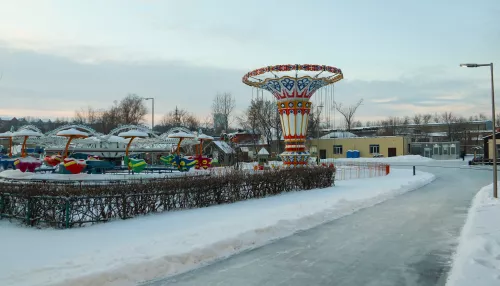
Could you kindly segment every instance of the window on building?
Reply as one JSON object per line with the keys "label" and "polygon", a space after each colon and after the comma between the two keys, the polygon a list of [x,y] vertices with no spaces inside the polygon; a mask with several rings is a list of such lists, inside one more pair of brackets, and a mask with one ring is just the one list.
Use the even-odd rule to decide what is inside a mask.
{"label": "window on building", "polygon": [[333,147],[334,154],[343,154],[343,146],[341,145],[334,145]]}
{"label": "window on building", "polygon": [[317,146],[311,146],[310,149],[310,153],[316,155],[317,153]]}
{"label": "window on building", "polygon": [[435,144],[433,150],[433,155],[441,155],[440,149],[439,145]]}
{"label": "window on building", "polygon": [[370,150],[370,154],[376,154],[380,153],[380,148],[378,144],[372,144],[369,146]]}
{"label": "window on building", "polygon": [[443,155],[448,155],[449,146],[446,144],[445,144],[441,147],[443,148],[442,151]]}

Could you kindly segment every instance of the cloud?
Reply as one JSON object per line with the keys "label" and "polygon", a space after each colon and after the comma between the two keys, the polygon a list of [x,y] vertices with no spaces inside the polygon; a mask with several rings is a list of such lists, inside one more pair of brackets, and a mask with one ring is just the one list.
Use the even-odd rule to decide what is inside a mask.
{"label": "cloud", "polygon": [[376,103],[390,103],[395,101],[399,98],[395,97],[390,97],[392,98],[385,98],[375,99],[371,99],[371,102]]}
{"label": "cloud", "polygon": [[[98,108],[106,108],[129,93],[135,93],[141,96],[155,98],[155,118],[159,119],[166,113],[178,107],[186,109],[203,119],[209,115],[212,98],[219,92],[230,92],[235,96],[237,107],[236,113],[241,113],[248,105],[252,96],[252,89],[241,82],[241,78],[248,70],[243,70],[196,66],[180,61],[159,61],[127,63],[119,62],[109,62],[79,63],[66,58],[28,51],[0,48],[0,71],[3,71],[3,78],[0,82],[0,97],[2,101],[0,116],[36,116],[50,118],[73,115],[75,110],[88,105]],[[372,120],[393,116],[404,116],[416,113],[429,113],[449,111],[466,116],[490,110],[490,93],[489,86],[481,86],[477,81],[456,79],[443,76],[435,77],[431,74],[416,73],[393,81],[343,80],[335,85],[335,100],[346,105],[353,104],[362,98],[366,100],[357,112],[357,119]],[[317,101],[320,97],[317,93],[312,99]],[[265,96],[271,100],[271,95],[265,92]],[[342,121],[337,113],[337,122]]]}
{"label": "cloud", "polygon": [[339,82],[336,86],[336,100],[346,104],[353,103],[361,98],[365,98],[365,104],[359,107],[358,117],[373,118],[392,116],[404,116],[419,113],[429,113],[449,111],[466,116],[479,113],[489,109],[490,103],[489,91],[488,87],[480,86],[476,81],[448,78],[441,76],[437,78],[433,75],[416,72],[412,76],[406,75],[398,80],[390,81],[364,81],[360,80]]}
{"label": "cloud", "polygon": [[186,109],[201,117],[206,117],[210,112],[211,100],[217,92],[230,92],[235,96],[238,109],[244,109],[250,101],[252,90],[240,81],[246,71],[192,66],[186,63],[165,61],[161,62],[136,64],[107,62],[89,65],[74,62],[63,57],[57,57],[25,51],[17,51],[0,49],[0,68],[4,75],[0,85],[0,98],[9,100],[2,100],[2,115],[12,115],[14,109],[17,116],[30,116],[35,109],[38,116],[55,117],[60,115],[52,114],[53,110],[59,110],[67,113],[88,105],[98,108],[106,108],[129,93],[135,93],[142,96],[155,98],[155,111],[157,118],[177,107]]}

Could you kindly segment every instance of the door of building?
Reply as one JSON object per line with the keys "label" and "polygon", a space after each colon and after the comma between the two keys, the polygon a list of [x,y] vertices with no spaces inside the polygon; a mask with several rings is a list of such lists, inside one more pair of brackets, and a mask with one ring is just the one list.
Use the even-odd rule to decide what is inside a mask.
{"label": "door of building", "polygon": [[324,149],[320,149],[320,159],[326,159],[326,150]]}
{"label": "door of building", "polygon": [[388,148],[388,157],[395,157],[397,154],[396,148]]}
{"label": "door of building", "polygon": [[431,149],[429,148],[424,148],[424,157],[426,157],[430,158],[431,156]]}

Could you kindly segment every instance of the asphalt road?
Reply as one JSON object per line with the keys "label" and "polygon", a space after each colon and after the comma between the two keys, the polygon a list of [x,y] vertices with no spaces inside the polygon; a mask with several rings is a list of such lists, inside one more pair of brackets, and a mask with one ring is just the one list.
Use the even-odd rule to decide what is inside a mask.
{"label": "asphalt road", "polygon": [[140,284],[151,286],[176,285],[237,285],[241,286],[252,285],[327,285],[350,286],[373,285],[381,286],[398,285],[444,285],[450,268],[451,256],[455,248],[462,227],[465,222],[467,210],[475,193],[482,187],[490,183],[492,175],[490,170],[473,170],[456,168],[463,162],[439,163],[445,167],[416,167],[436,174],[436,179],[432,184],[345,217],[273,242],[262,247],[241,253],[207,266],[179,275]]}

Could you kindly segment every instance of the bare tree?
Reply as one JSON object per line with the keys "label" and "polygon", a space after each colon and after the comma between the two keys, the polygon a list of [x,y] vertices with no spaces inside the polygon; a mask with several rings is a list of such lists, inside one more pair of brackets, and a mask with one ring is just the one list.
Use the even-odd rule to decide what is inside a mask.
{"label": "bare tree", "polygon": [[260,99],[262,100],[257,100],[253,101],[253,105],[254,111],[257,117],[260,132],[266,139],[269,148],[271,147],[273,140],[274,126],[273,121],[276,117],[274,113],[276,110],[276,105],[270,101]]}
{"label": "bare tree", "polygon": [[[321,109],[315,108],[317,109],[311,109],[311,111],[308,117],[308,126],[307,137],[313,138],[317,137],[317,135],[319,132],[320,127]],[[313,111],[315,110],[316,112]]]}
{"label": "bare tree", "polygon": [[432,118],[435,124],[436,123],[441,123],[442,119],[442,116],[436,112],[436,114],[435,112]]}
{"label": "bare tree", "polygon": [[209,130],[213,128],[213,120],[211,116],[209,115],[208,115],[202,120],[201,125],[201,127],[206,130]]}
{"label": "bare tree", "polygon": [[426,115],[425,113],[422,117],[422,120],[423,124],[427,125],[428,124],[429,124],[432,118],[432,114],[428,113]]}
{"label": "bare tree", "polygon": [[[446,130],[448,140],[451,141],[455,140],[457,129],[459,126],[458,122],[458,118],[451,112],[443,112],[441,115],[441,120],[447,127],[447,132]],[[462,127],[461,127],[459,128],[464,128]]]}
{"label": "bare tree", "polygon": [[176,108],[165,115],[161,120],[158,126],[159,132],[164,132],[174,127],[184,127],[191,130],[196,130],[200,127],[200,123],[198,119],[194,115],[183,109],[180,109],[176,107]]}
{"label": "bare tree", "polygon": [[404,128],[403,125],[403,119],[402,119],[398,117],[390,117],[387,119],[382,121],[381,124],[383,128],[380,135],[391,136],[401,134]]}
{"label": "bare tree", "polygon": [[[214,121],[223,121],[221,122],[214,122],[215,124],[220,123],[221,127],[217,126],[217,127],[222,128],[227,131],[229,127],[230,118],[234,110],[235,106],[235,100],[231,93],[227,93],[218,94],[214,97],[212,105],[212,114],[214,118]],[[219,132],[223,130],[221,130],[215,130]]]}
{"label": "bare tree", "polygon": [[282,134],[282,127],[279,114],[277,109],[277,105],[276,101],[270,100],[264,100],[257,98],[259,99],[252,99],[250,106],[248,107],[243,116],[238,119],[241,126],[255,134],[262,134],[266,139],[268,147],[272,150],[280,151],[280,142]]}
{"label": "bare tree", "polygon": [[352,126],[353,127],[362,127],[363,125],[361,121],[357,120],[358,121],[353,121]]}
{"label": "bare tree", "polygon": [[454,116],[453,121],[451,125],[451,129],[450,140],[453,141],[459,141],[464,140],[464,145],[463,147],[465,148],[467,136],[467,119],[462,116],[456,117],[458,116]]}
{"label": "bare tree", "polygon": [[103,116],[102,131],[105,133],[107,133],[120,124],[121,124],[121,114],[119,106],[117,101],[114,101],[112,106],[108,109],[103,112]]}
{"label": "bare tree", "polygon": [[412,117],[414,118],[412,119],[414,124],[418,126],[421,125],[422,121],[423,121],[423,117],[422,114],[416,114]]}
{"label": "bare tree", "polygon": [[93,125],[97,124],[102,123],[103,119],[104,111],[102,110],[95,109],[90,106],[85,107],[87,108],[82,108],[79,110],[75,111],[75,117],[74,121],[79,124],[84,124]]}
{"label": "bare tree", "polygon": [[147,113],[147,108],[142,98],[135,94],[130,94],[120,101],[119,106],[121,118],[121,123],[126,124],[139,124],[143,122],[144,117]]}
{"label": "bare tree", "polygon": [[182,124],[191,130],[196,130],[200,127],[200,123],[198,119],[193,115],[191,114],[189,114],[183,118]]}
{"label": "bare tree", "polygon": [[354,116],[358,107],[362,104],[363,100],[364,99],[360,99],[356,104],[349,106],[344,106],[340,103],[334,103],[335,105],[336,110],[344,117],[346,129],[348,131],[350,131],[352,127],[352,124],[354,120]]}
{"label": "bare tree", "polygon": [[[259,117],[258,113],[259,111],[255,108],[256,106],[255,101],[253,98],[251,104],[244,113],[243,116],[238,117],[237,119],[241,127],[252,132],[252,134],[256,134],[260,133],[259,128]],[[253,150],[254,148],[253,152],[257,152],[256,143],[257,143],[254,136],[252,136]]]}
{"label": "bare tree", "polygon": [[397,135],[408,135],[410,132],[409,127],[411,120],[410,116],[406,116],[404,117],[403,117],[399,125],[398,126],[398,130]]}

